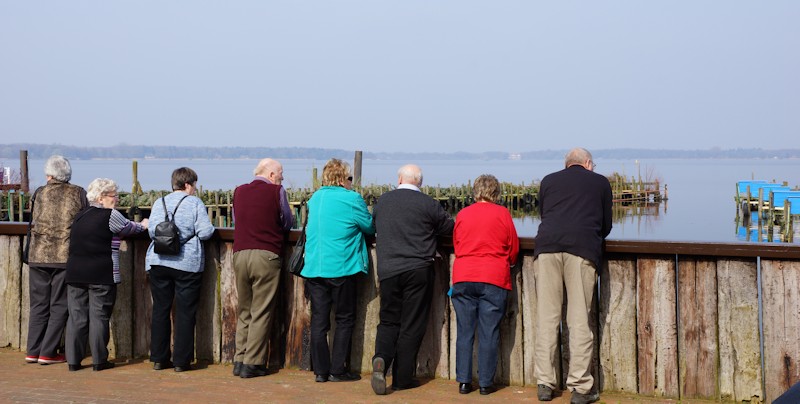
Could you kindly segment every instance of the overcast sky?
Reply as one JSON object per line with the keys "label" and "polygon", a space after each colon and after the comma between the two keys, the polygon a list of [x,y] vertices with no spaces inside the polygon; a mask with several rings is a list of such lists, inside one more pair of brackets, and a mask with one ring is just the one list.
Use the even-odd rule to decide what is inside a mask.
{"label": "overcast sky", "polygon": [[373,151],[496,151],[515,152],[583,146],[592,149],[621,148],[686,149],[725,148],[800,148],[800,1],[439,1],[435,0],[369,1],[307,0],[211,1],[0,1],[0,137],[3,143],[27,142],[109,146],[119,144],[318,147]]}

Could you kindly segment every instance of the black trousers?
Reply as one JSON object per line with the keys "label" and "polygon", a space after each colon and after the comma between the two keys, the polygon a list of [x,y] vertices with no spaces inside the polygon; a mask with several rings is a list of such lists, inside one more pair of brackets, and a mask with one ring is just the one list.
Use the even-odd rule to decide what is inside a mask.
{"label": "black trousers", "polygon": [[153,301],[151,325],[151,341],[150,358],[151,362],[165,362],[170,360],[171,321],[170,316],[174,299],[175,305],[174,353],[171,358],[175,366],[188,366],[194,359],[194,332],[196,320],[197,305],[202,281],[202,273],[193,273],[162,266],[154,265],[149,272],[150,289]]}
{"label": "black trousers", "polygon": [[[311,302],[311,349],[312,365],[316,375],[342,374],[348,371],[349,358],[351,346],[351,338],[355,322],[357,297],[356,282],[356,275],[337,278],[310,278],[306,280],[306,286]],[[335,322],[336,326],[331,351],[328,342],[328,333],[330,329],[330,314],[335,305]]]}
{"label": "black trousers", "polygon": [[34,356],[55,357],[60,347],[68,316],[67,295],[67,286],[65,282],[66,269],[62,268],[36,267],[29,267],[30,314],[27,344],[27,355]]}
{"label": "black trousers", "polygon": [[377,329],[375,356],[383,358],[386,364],[392,363],[393,380],[392,385],[396,387],[408,387],[411,383],[415,372],[417,355],[426,330],[432,293],[434,276],[433,267],[424,268],[405,272],[380,282],[380,322]]}

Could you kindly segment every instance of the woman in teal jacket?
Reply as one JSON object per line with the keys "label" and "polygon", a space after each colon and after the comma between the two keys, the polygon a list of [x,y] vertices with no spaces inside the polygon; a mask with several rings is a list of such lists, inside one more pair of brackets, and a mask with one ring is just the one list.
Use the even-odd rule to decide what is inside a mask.
{"label": "woman in teal jacket", "polygon": [[[364,236],[375,234],[372,217],[361,195],[352,190],[352,178],[348,164],[338,159],[330,159],[323,169],[322,180],[323,186],[313,194],[308,203],[309,212],[306,233],[305,263],[301,275],[306,278],[306,289],[311,301],[311,351],[312,363],[317,382],[338,382],[359,380],[361,376],[349,372],[347,365],[356,313],[356,277],[362,273],[367,273],[369,260]],[[330,329],[330,315],[332,306],[336,307],[335,317],[336,328],[330,350],[327,336]]]}

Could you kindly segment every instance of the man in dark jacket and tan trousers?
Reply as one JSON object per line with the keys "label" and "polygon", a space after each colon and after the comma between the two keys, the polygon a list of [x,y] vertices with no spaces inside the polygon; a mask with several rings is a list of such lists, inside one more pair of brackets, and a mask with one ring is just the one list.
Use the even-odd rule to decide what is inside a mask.
{"label": "man in dark jacket and tan trousers", "polygon": [[386,366],[393,363],[393,389],[398,390],[416,387],[420,384],[413,377],[416,366],[416,357],[425,333],[431,300],[437,237],[452,234],[454,223],[450,216],[437,201],[421,192],[422,170],[416,165],[405,165],[398,170],[398,189],[382,194],[373,210],[376,229],[377,271],[380,284],[380,321],[377,330],[371,385],[375,393],[381,395],[386,394]]}
{"label": "man in dark jacket and tan trousers", "polygon": [[539,206],[541,221],[535,241],[534,256],[534,270],[537,298],[537,321],[535,351],[535,373],[537,380],[539,401],[551,401],[557,381],[555,365],[558,329],[560,322],[564,288],[567,294],[567,319],[570,354],[567,388],[572,392],[571,403],[580,404],[598,401],[600,397],[593,387],[593,377],[590,372],[593,344],[593,335],[589,325],[589,315],[597,277],[597,269],[601,264],[603,240],[610,233],[612,225],[612,192],[608,179],[593,172],[595,165],[589,152],[581,148],[574,148],[565,156],[565,169],[545,176],[541,182],[539,194]]}

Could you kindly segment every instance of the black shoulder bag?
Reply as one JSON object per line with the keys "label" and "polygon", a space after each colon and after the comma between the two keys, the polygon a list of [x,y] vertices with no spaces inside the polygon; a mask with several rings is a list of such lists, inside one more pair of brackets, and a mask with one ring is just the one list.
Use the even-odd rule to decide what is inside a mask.
{"label": "black shoulder bag", "polygon": [[306,226],[308,218],[308,213],[306,219],[303,224],[301,236],[298,239],[296,243],[287,265],[287,269],[292,275],[299,276],[304,266],[304,255],[306,236]]}
{"label": "black shoulder bag", "polygon": [[[153,240],[154,248],[154,252],[161,255],[180,255],[181,247],[185,242],[181,242],[180,237],[180,232],[175,221],[175,215],[181,203],[188,195],[180,199],[173,212],[171,220],[169,217],[163,195],[162,202],[165,212],[165,220],[157,224],[154,230],[154,236]],[[192,234],[186,241],[195,236]]]}

